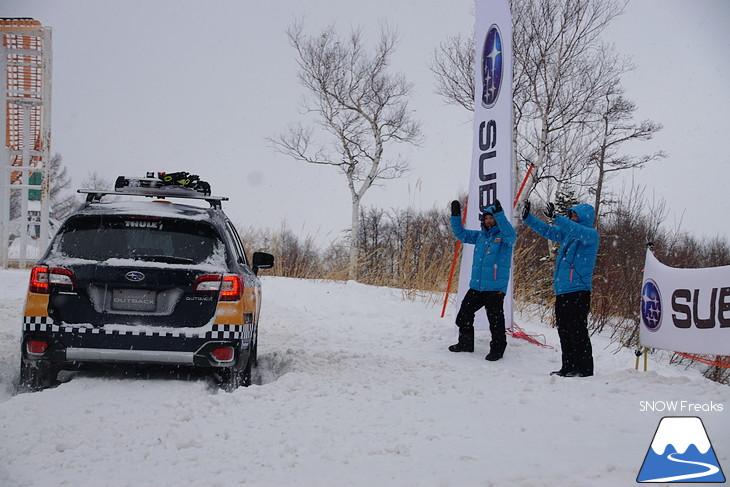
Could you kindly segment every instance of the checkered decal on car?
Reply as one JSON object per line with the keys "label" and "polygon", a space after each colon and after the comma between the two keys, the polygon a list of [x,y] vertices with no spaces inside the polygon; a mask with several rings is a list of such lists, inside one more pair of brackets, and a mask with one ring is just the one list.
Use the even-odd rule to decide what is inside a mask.
{"label": "checkered decal on car", "polygon": [[180,337],[191,338],[222,339],[236,339],[251,340],[253,332],[253,326],[243,326],[215,324],[210,327],[205,327],[196,332],[182,331],[152,331],[148,329],[140,330],[106,330],[102,328],[64,324],[58,326],[51,317],[29,317],[24,317],[23,332],[30,332],[34,331],[63,333],[109,335],[133,336],[166,337],[176,338]]}

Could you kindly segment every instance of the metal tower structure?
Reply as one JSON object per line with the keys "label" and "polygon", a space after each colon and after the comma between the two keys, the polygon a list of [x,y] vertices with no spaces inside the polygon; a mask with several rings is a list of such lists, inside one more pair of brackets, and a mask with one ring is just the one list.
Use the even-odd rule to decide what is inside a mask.
{"label": "metal tower structure", "polygon": [[50,234],[49,218],[50,180],[51,88],[52,45],[50,28],[31,18],[0,18],[0,105],[5,113],[0,116],[0,136],[4,142],[0,147],[0,267],[17,266],[21,268],[34,261],[46,247]]}

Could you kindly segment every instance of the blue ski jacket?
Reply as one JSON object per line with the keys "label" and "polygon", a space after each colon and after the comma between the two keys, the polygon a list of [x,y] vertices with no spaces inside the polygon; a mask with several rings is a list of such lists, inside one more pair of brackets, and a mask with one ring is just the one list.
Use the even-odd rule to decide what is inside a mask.
{"label": "blue ski jacket", "polygon": [[509,281],[512,261],[512,253],[516,237],[516,233],[513,227],[506,217],[503,211],[494,214],[494,207],[491,206],[485,211],[494,215],[496,225],[488,230],[469,230],[464,228],[460,216],[451,216],[450,222],[454,236],[463,243],[475,245],[474,249],[471,276],[469,287],[478,291],[499,291],[506,293]]}
{"label": "blue ski jacket", "polygon": [[579,291],[591,291],[593,274],[599,242],[599,234],[593,227],[595,216],[593,207],[588,204],[580,204],[570,208],[569,212],[576,212],[579,221],[575,222],[564,216],[558,215],[553,219],[554,226],[548,224],[531,214],[523,222],[543,237],[561,243],[557,257],[554,273],[554,292],[558,295]]}

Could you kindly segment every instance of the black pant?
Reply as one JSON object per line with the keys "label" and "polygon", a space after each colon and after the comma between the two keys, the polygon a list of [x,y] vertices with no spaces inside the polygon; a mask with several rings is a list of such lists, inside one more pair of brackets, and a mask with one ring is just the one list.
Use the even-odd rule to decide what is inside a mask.
{"label": "black pant", "polygon": [[571,293],[557,295],[555,305],[555,315],[562,353],[562,365],[561,370],[565,372],[574,372],[586,375],[593,375],[593,366],[592,348],[587,327],[591,295],[590,291],[578,291]]}
{"label": "black pant", "polygon": [[505,319],[503,306],[504,294],[499,291],[477,291],[473,289],[469,289],[463,299],[459,310],[456,317],[456,324],[459,328],[461,334],[470,334],[473,338],[473,325],[476,312],[481,308],[485,306],[491,334],[490,351],[498,354],[502,354],[506,347]]}

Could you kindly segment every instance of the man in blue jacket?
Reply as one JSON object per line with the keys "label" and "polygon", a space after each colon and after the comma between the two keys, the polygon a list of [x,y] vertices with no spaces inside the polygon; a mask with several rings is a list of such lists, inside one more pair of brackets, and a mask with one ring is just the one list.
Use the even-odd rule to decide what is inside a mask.
{"label": "man in blue jacket", "polygon": [[560,243],[554,271],[555,316],[562,352],[562,368],[552,374],[566,377],[584,377],[593,375],[594,369],[591,343],[587,327],[592,287],[592,279],[599,242],[598,232],[593,227],[595,216],[593,207],[588,204],[578,204],[567,211],[568,216],[556,215],[554,205],[549,202],[544,214],[554,225],[547,224],[530,213],[530,204],[528,200],[523,207],[522,216],[523,222],[541,236]]}
{"label": "man in blue jacket", "polygon": [[455,237],[463,243],[475,245],[470,283],[457,314],[456,323],[459,329],[458,343],[450,346],[449,350],[453,352],[474,352],[474,321],[475,313],[484,306],[486,310],[491,334],[490,351],[485,360],[494,361],[501,359],[507,346],[503,304],[509,281],[513,249],[516,238],[516,232],[504,214],[501,204],[497,199],[494,205],[487,208],[480,216],[482,230],[468,230],[463,227],[461,217],[461,207],[459,201],[453,201],[451,206],[452,214],[450,222]]}

